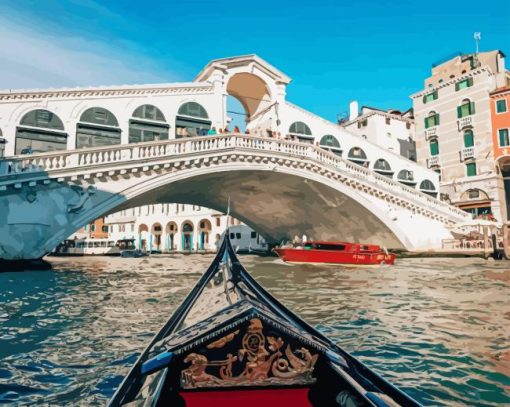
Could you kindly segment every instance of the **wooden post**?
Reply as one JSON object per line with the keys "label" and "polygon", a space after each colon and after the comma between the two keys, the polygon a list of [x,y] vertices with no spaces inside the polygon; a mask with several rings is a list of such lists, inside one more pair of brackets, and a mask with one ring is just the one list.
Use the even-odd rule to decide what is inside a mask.
{"label": "wooden post", "polygon": [[510,253],[509,240],[508,231],[509,233],[508,223],[505,223],[503,226],[503,246],[504,254],[506,259],[510,259]]}
{"label": "wooden post", "polygon": [[489,256],[489,239],[488,226],[483,226],[483,237],[484,241],[483,245],[484,253],[484,257],[486,260]]}

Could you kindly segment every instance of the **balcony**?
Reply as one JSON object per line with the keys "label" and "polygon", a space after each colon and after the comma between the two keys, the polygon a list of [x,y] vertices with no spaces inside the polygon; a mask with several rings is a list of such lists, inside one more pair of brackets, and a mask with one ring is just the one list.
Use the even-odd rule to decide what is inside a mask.
{"label": "balcony", "polygon": [[439,155],[436,155],[431,157],[427,160],[427,164],[428,168],[435,167],[436,167],[440,166],[439,159]]}
{"label": "balcony", "polygon": [[474,147],[465,147],[467,148],[463,148],[460,152],[461,157],[461,161],[465,161],[469,159],[474,159],[475,157],[474,151]]}
{"label": "balcony", "polygon": [[472,126],[473,124],[473,116],[471,115],[469,116],[467,116],[460,119],[458,121],[459,130],[461,130],[465,128],[465,127]]}
{"label": "balcony", "polygon": [[430,138],[431,138],[439,136],[438,135],[437,126],[435,126],[427,129],[425,129],[425,138],[427,142]]}

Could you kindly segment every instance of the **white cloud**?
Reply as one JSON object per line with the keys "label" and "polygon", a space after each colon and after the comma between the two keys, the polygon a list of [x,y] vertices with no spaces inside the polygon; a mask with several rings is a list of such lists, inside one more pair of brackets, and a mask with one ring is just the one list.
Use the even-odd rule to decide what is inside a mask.
{"label": "white cloud", "polygon": [[28,27],[13,24],[0,18],[0,89],[5,89],[89,86],[142,83],[169,82],[180,80],[175,75],[165,71],[158,67],[155,61],[140,55],[134,55],[132,52],[92,41],[82,37],[67,37],[45,34]]}

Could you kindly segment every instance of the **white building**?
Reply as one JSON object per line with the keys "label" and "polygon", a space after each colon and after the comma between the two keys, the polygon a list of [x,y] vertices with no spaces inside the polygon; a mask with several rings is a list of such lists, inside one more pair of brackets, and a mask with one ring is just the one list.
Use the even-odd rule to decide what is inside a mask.
{"label": "white building", "polygon": [[360,113],[357,100],[350,103],[350,110],[348,119],[340,122],[341,126],[350,132],[359,136],[371,142],[413,161],[416,161],[416,149],[414,137],[414,121],[412,108],[404,112],[393,109],[387,110],[383,110],[366,106],[362,107]]}

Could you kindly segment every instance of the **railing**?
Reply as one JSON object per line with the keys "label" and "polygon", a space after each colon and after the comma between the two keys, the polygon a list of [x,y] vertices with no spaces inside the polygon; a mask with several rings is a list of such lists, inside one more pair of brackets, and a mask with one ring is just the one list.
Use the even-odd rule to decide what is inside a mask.
{"label": "railing", "polygon": [[[487,246],[485,247],[485,239],[442,239],[442,248],[452,250],[459,250],[466,251],[470,250],[474,251],[493,250],[493,246],[492,239],[487,239]],[[497,244],[499,248],[503,248],[503,243],[501,239],[498,239]]]}
{"label": "railing", "polygon": [[470,115],[471,116],[467,116],[460,119],[458,121],[459,130],[461,130],[465,127],[467,126],[471,126],[473,122],[472,116]]}
{"label": "railing", "polygon": [[437,126],[435,126],[427,129],[425,129],[425,137],[426,141],[433,137],[437,137],[438,133],[437,128]]}
{"label": "railing", "polygon": [[467,159],[474,158],[475,156],[474,151],[474,147],[466,147],[461,150],[461,160],[464,161]]}
{"label": "railing", "polygon": [[130,161],[175,157],[183,154],[194,155],[207,152],[217,152],[230,149],[244,149],[278,153],[290,156],[311,159],[374,185],[404,199],[411,199],[421,206],[425,205],[452,216],[466,218],[466,212],[451,206],[403,184],[354,163],[312,144],[288,141],[271,138],[264,138],[238,134],[228,134],[220,136],[194,137],[190,138],[112,146],[57,152],[44,153],[24,156],[16,156],[0,162],[0,182],[6,177],[42,171],[44,172],[105,167],[112,164],[121,164]]}
{"label": "railing", "polygon": [[440,164],[439,159],[439,155],[435,155],[427,159],[428,168],[430,168],[434,166],[439,166]]}

